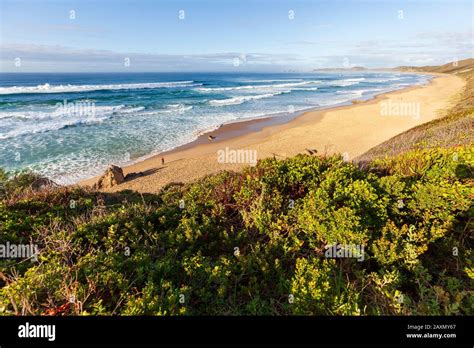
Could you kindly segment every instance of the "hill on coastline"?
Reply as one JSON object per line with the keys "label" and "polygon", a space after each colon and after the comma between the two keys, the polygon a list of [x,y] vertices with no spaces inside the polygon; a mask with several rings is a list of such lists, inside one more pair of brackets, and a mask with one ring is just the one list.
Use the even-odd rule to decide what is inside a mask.
{"label": "hill on coastline", "polygon": [[470,58],[462,60],[450,62],[443,65],[437,66],[424,66],[420,67],[406,66],[401,66],[394,69],[395,70],[411,72],[423,72],[440,73],[461,74],[471,72],[474,68],[474,58]]}
{"label": "hill on coastline", "polygon": [[413,128],[375,147],[356,158],[356,162],[369,162],[374,159],[400,154],[411,150],[441,147],[449,147],[463,145],[468,145],[474,143],[474,59],[472,58],[453,63],[449,63],[441,66],[417,67],[402,67],[396,68],[403,71],[433,73],[444,73],[455,74],[466,80],[466,86],[463,92],[455,106],[446,112],[444,116],[440,118]]}

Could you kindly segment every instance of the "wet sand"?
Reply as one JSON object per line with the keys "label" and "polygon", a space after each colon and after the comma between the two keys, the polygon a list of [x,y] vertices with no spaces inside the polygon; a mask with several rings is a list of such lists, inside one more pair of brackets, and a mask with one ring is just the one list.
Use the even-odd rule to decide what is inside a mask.
{"label": "wet sand", "polygon": [[[412,87],[380,95],[370,100],[328,109],[308,111],[298,115],[285,115],[227,124],[212,132],[204,134],[193,142],[123,168],[125,174],[143,171],[144,175],[127,181],[106,191],[134,190],[140,192],[157,193],[164,185],[174,182],[190,182],[222,170],[240,170],[250,163],[221,163],[218,159],[218,151],[233,150],[242,150],[255,151],[258,159],[270,157],[285,158],[301,153],[307,153],[307,149],[317,149],[317,155],[325,155],[335,153],[343,153],[350,159],[362,154],[371,148],[413,127],[442,116],[444,111],[454,104],[465,85],[464,79],[453,75],[444,75],[438,74],[428,85]],[[79,185],[90,185],[96,182],[97,177],[79,183]],[[211,141],[207,139],[210,134],[216,138]],[[165,160],[165,165],[160,161],[163,156]]]}

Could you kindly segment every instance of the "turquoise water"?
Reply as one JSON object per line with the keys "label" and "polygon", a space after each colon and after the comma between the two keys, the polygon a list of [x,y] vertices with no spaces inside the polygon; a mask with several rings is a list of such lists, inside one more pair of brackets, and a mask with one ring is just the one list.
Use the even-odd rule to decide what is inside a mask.
{"label": "turquoise water", "polygon": [[225,123],[275,114],[293,113],[317,107],[328,107],[356,99],[369,98],[377,94],[416,84],[426,83],[430,77],[411,74],[365,72],[361,73],[263,74],[160,73],[106,74],[0,74],[0,167],[10,170],[31,169],[60,183],[70,183],[99,174],[111,163],[124,165],[158,152],[166,151],[194,140],[199,134],[216,128]]}

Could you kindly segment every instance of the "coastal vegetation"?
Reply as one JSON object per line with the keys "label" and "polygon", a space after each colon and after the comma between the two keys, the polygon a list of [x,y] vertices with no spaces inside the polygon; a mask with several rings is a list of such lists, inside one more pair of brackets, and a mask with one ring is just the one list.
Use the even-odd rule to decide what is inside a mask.
{"label": "coastal vegetation", "polygon": [[[369,169],[362,170],[338,156],[321,158],[303,155],[287,160],[264,160],[240,173],[224,172],[187,185],[171,184],[158,195],[142,195],[132,192],[110,194],[75,188],[56,188],[34,192],[24,186],[33,176],[18,175],[4,181],[3,199],[0,205],[1,238],[12,243],[32,243],[39,246],[39,261],[8,259],[0,262],[0,310],[1,314],[152,315],[181,314],[310,314],[342,315],[387,314],[472,314],[474,270],[472,260],[472,179],[473,147],[460,146],[447,149],[433,149],[410,152],[390,159],[373,161]],[[333,243],[365,246],[363,262],[353,258],[325,258],[324,247]]]}
{"label": "coastal vegetation", "polygon": [[[470,315],[474,314],[473,206],[474,190],[473,183],[474,149],[472,141],[472,78],[469,82],[464,95],[462,110],[459,104],[443,118],[410,130],[413,141],[405,146],[398,137],[353,162],[346,162],[341,155],[319,156],[302,155],[282,160],[268,158],[240,172],[222,172],[188,184],[175,183],[164,187],[159,194],[142,194],[131,191],[112,193],[77,187],[38,187],[39,177],[31,173],[0,173],[0,243],[37,244],[39,251],[38,259],[0,259],[0,315]],[[363,246],[363,257],[326,257],[326,247],[336,245]],[[444,131],[452,126],[453,134]]]}
{"label": "coastal vegetation", "polygon": [[442,66],[415,68],[401,67],[401,70],[409,71],[439,73],[447,73],[454,74],[466,80],[466,85],[462,94],[454,106],[442,117],[420,125],[400,134],[389,140],[373,148],[356,159],[357,162],[369,162],[376,158],[381,158],[396,155],[410,150],[441,147],[447,147],[459,145],[468,145],[474,143],[474,58],[459,61],[457,64],[450,63]]}

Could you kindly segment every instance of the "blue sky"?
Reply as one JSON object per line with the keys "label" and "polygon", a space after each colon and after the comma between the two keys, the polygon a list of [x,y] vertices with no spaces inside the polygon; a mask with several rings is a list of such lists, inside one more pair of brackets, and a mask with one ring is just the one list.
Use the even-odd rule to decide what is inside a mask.
{"label": "blue sky", "polygon": [[358,66],[375,67],[391,67],[401,65],[432,65],[473,56],[473,2],[456,0],[433,1],[411,0],[404,1],[316,0],[191,0],[184,1],[141,0],[0,0],[0,71],[8,72],[51,71],[306,71],[317,68]]}

